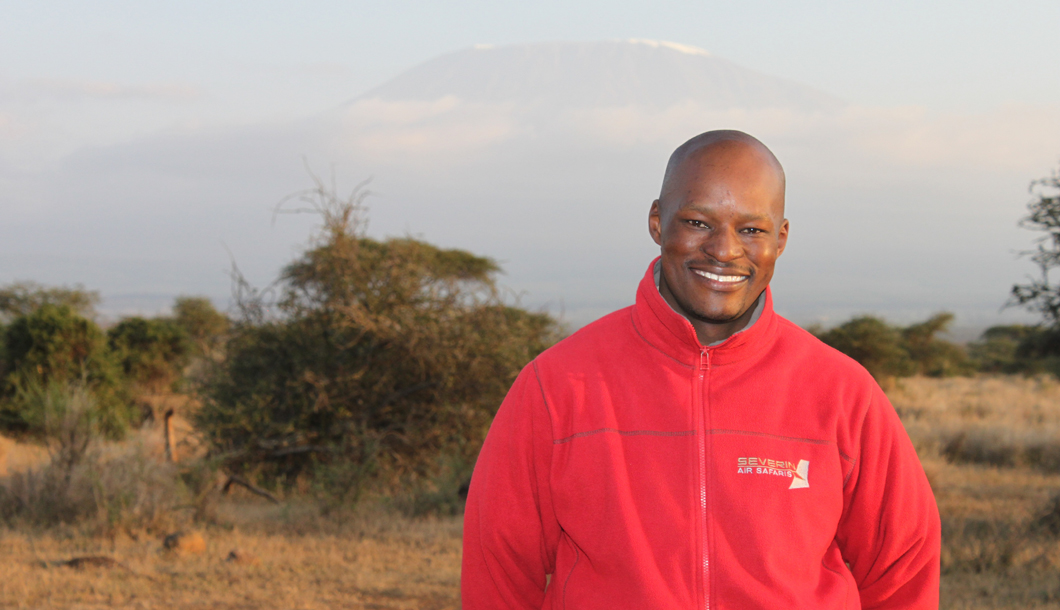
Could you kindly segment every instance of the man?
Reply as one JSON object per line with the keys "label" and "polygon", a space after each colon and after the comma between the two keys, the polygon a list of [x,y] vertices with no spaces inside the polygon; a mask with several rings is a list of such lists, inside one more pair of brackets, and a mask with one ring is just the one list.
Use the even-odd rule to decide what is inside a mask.
{"label": "man", "polygon": [[519,375],[492,424],[472,477],[465,517],[462,592],[464,609],[621,608],[785,609],[934,608],[938,606],[940,526],[934,498],[911,443],[883,392],[862,367],[774,313],[768,285],[789,233],[784,214],[784,172],[772,153],[754,137],[731,130],[699,135],[677,149],[668,164],[660,196],[649,212],[649,232],[662,251],[640,282],[635,304],[589,325],[540,355]]}

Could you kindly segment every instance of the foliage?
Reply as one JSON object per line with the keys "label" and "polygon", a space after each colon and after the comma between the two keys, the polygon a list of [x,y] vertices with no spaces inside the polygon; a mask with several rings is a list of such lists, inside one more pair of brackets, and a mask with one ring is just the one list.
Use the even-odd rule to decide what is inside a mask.
{"label": "foliage", "polygon": [[124,444],[106,449],[98,445],[94,446],[77,465],[69,469],[54,459],[42,467],[16,473],[0,485],[0,522],[23,529],[27,525],[48,527],[62,525],[75,526],[89,534],[113,536],[120,531],[134,535],[146,531],[153,534],[168,532],[182,517],[175,509],[188,500],[187,490],[182,487],[172,465],[160,462],[149,454],[142,444]]}
{"label": "foliage", "polygon": [[98,412],[94,397],[84,384],[52,381],[43,385],[35,383],[19,389],[19,401],[23,408],[23,414],[30,428],[40,431],[52,455],[52,462],[62,474],[67,484],[74,468],[82,462],[91,443],[99,439]]}
{"label": "foliage", "polygon": [[208,298],[183,296],[176,299],[173,309],[175,322],[183,330],[193,343],[196,355],[209,357],[214,355],[219,350],[230,327],[230,320],[216,309]]}
{"label": "foliage", "polygon": [[1060,171],[1054,171],[1052,176],[1034,181],[1030,184],[1030,191],[1034,198],[1028,205],[1028,215],[1021,219],[1020,225],[1031,230],[1044,232],[1044,235],[1036,239],[1036,249],[1024,253],[1039,267],[1040,277],[1036,279],[1031,278],[1028,284],[1018,284],[1013,286],[1011,303],[1020,305],[1040,314],[1045,324],[1054,328],[1060,328],[1060,286],[1050,283],[1049,271],[1060,265]]}
{"label": "foliage", "polygon": [[51,459],[42,467],[15,474],[0,491],[0,517],[7,521],[25,522],[41,525],[70,524],[98,516],[112,521],[127,495],[136,493],[136,489],[118,489],[104,481],[115,473],[115,462],[103,467],[98,416],[100,411],[92,392],[82,382],[69,383],[52,380],[42,385],[34,384],[19,391],[24,415],[31,426],[42,431],[42,439],[48,448]]}
{"label": "foliage", "polygon": [[889,376],[904,376],[912,374],[914,369],[907,352],[903,349],[901,332],[878,318],[871,316],[863,316],[854,318],[847,322],[818,335],[822,341],[849,356],[860,363],[877,379]]}
{"label": "foliage", "polygon": [[85,290],[82,286],[78,285],[72,288],[62,287],[47,287],[31,282],[18,282],[0,288],[0,320],[9,320],[34,313],[44,305],[66,306],[85,317],[90,318],[94,317],[94,309],[100,299],[98,292]]}
{"label": "foliage", "polygon": [[140,388],[157,392],[170,387],[179,379],[182,370],[189,360],[191,345],[185,329],[174,320],[162,318],[149,319],[129,316],[107,331],[108,344],[118,361],[127,380]]}
{"label": "foliage", "polygon": [[237,303],[241,312],[226,346],[226,358],[204,386],[205,401],[196,421],[220,451],[227,452],[234,467],[251,468],[293,481],[301,474],[326,463],[330,485],[352,496],[370,479],[430,476],[441,453],[472,461],[496,409],[520,368],[556,339],[556,323],[546,314],[525,311],[502,301],[494,280],[499,268],[494,261],[459,250],[442,249],[412,238],[377,240],[365,236],[362,202],[367,193],[360,187],[344,200],[317,181],[317,188],[302,194],[302,201],[322,217],[323,227],[305,252],[286,267],[276,285],[277,302],[269,303],[241,282]]}
{"label": "foliage", "polygon": [[944,331],[953,320],[953,315],[945,312],[937,314],[926,320],[903,328],[890,325],[878,318],[871,316],[859,316],[827,331],[816,331],[818,338],[862,364],[877,379],[908,376],[916,374],[939,377],[973,373],[974,368],[962,348],[952,343],[937,338],[937,334]]}
{"label": "foliage", "polygon": [[129,421],[130,411],[124,400],[124,393],[117,367],[107,347],[103,332],[94,322],[79,315],[68,305],[45,304],[33,312],[16,318],[6,329],[4,337],[5,367],[0,393],[0,424],[6,429],[40,435],[47,433],[33,413],[35,397],[45,388],[82,382],[93,397],[100,429],[109,437],[116,438],[123,434]]}
{"label": "foliage", "polygon": [[939,339],[935,336],[946,330],[955,317],[950,312],[941,312],[922,322],[913,324],[901,330],[902,345],[914,367],[914,373],[934,377],[944,377],[974,373],[974,368],[965,351],[961,347],[950,342]]}
{"label": "foliage", "polygon": [[1017,324],[996,326],[986,329],[977,341],[971,342],[968,346],[969,355],[979,371],[992,373],[1000,373],[1041,372],[1041,365],[1043,361],[1039,353],[1044,334],[1052,334],[1041,327]]}
{"label": "foliage", "polygon": [[473,471],[473,463],[458,459],[449,459],[441,458],[436,473],[429,478],[416,481],[391,499],[391,505],[401,513],[409,517],[462,515],[466,499],[467,485]]}

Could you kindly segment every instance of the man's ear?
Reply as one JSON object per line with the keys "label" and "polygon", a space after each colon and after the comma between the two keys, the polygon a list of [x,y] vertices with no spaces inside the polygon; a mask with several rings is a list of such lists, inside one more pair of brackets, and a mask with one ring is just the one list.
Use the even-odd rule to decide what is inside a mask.
{"label": "man's ear", "polygon": [[660,202],[657,198],[651,205],[649,213],[648,224],[649,232],[655,243],[661,246],[661,223],[662,225],[660,206]]}
{"label": "man's ear", "polygon": [[777,256],[779,257],[785,249],[789,231],[789,223],[787,219],[784,219],[778,232],[778,247]]}

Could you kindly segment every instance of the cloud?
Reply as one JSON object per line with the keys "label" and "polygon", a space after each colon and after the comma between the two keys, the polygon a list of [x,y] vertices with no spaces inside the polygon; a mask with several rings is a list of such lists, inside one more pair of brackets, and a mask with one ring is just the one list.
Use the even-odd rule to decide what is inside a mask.
{"label": "cloud", "polygon": [[349,152],[370,155],[379,159],[406,162],[414,162],[419,159],[442,165],[458,162],[461,155],[471,155],[524,133],[533,128],[522,120],[514,104],[465,103],[454,96],[447,96],[430,102],[411,101],[389,102],[375,98],[359,100],[350,104],[328,120],[337,122],[341,140],[340,147]]}
{"label": "cloud", "polygon": [[986,113],[967,114],[953,113],[932,113],[917,107],[891,108],[853,107],[835,125],[844,131],[849,142],[860,149],[899,164],[928,168],[958,168],[995,170],[1021,170],[1040,164],[1043,158],[1060,156],[1060,106],[1040,106],[1011,104],[994,109]]}
{"label": "cloud", "polygon": [[869,163],[893,168],[1002,171],[1026,171],[1060,155],[1060,106],[1007,105],[982,114],[937,113],[918,107],[886,107],[848,106],[832,112],[809,112],[780,108],[712,110],[688,99],[661,110],[634,105],[580,109],[465,102],[452,95],[435,100],[390,102],[379,99],[360,100],[344,108],[338,127],[352,149],[388,155],[412,156],[452,164],[452,155],[476,153],[517,138],[555,136],[575,142],[626,149],[648,146],[674,146],[697,132],[719,128],[742,129],[780,146],[810,147],[828,156]]}

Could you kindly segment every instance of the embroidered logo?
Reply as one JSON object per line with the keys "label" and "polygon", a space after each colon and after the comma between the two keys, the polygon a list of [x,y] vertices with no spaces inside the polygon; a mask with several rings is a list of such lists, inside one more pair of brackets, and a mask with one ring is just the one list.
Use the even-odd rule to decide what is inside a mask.
{"label": "embroidered logo", "polygon": [[788,489],[809,488],[808,474],[809,460],[799,460],[797,464],[790,461],[755,457],[740,457],[737,461],[738,469],[737,474],[748,474],[778,476],[792,479]]}

